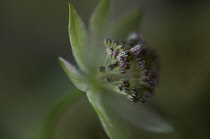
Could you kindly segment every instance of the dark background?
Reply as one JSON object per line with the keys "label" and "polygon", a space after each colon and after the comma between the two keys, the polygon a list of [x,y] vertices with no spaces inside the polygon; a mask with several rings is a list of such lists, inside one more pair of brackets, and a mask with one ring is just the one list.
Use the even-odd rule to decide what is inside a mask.
{"label": "dark background", "polygon": [[[62,0],[1,0],[0,5],[0,139],[38,139],[43,122],[47,114],[54,103],[70,89],[74,88],[69,80],[58,64],[57,58],[60,56],[72,61],[71,50],[68,37],[68,1]],[[124,13],[132,7],[139,6],[143,9],[144,13],[140,31],[146,39],[149,45],[155,48],[158,52],[161,65],[161,71],[160,84],[156,92],[156,96],[153,100],[156,104],[157,108],[162,114],[176,129],[173,133],[163,134],[152,133],[141,130],[137,130],[139,138],[158,139],[195,139],[200,138],[205,139],[210,138],[209,132],[210,119],[210,90],[209,92],[210,81],[210,2],[199,0],[195,1],[189,0],[112,0],[113,18]],[[65,139],[74,138],[78,139],[95,138],[107,138],[103,131],[95,113],[85,97],[83,99],[76,103],[74,107],[66,112],[59,122],[57,127],[56,134],[56,139]],[[86,23],[91,13],[99,0],[71,0],[80,15]]]}

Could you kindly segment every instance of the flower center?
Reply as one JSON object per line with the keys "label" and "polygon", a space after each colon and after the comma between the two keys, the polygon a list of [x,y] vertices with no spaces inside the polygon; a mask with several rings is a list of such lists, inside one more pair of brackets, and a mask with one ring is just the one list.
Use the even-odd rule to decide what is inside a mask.
{"label": "flower center", "polygon": [[113,86],[115,91],[122,94],[127,95],[128,98],[134,102],[139,102],[143,103],[150,99],[153,95],[154,88],[155,88],[158,82],[159,69],[159,65],[157,59],[155,51],[149,48],[145,43],[144,39],[140,35],[136,33],[132,33],[125,42],[112,39],[105,39],[104,44],[107,50],[107,55],[103,65],[98,67],[99,72],[100,74],[100,78],[102,78],[104,83]]}

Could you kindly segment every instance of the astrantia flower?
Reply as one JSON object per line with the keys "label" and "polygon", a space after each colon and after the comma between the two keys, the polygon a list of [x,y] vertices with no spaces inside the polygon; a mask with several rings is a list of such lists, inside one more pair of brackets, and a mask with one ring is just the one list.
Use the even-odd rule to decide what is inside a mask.
{"label": "astrantia flower", "polygon": [[[113,23],[110,22],[110,0],[102,0],[91,17],[89,25],[89,30],[86,30],[85,26],[70,3],[69,6],[70,10],[69,31],[71,45],[74,57],[80,69],[78,69],[62,58],[59,59],[63,68],[71,80],[77,88],[87,93],[88,98],[97,113],[106,132],[112,138],[131,138],[124,120],[129,120],[128,115],[130,113],[135,121],[132,123],[139,125],[146,125],[144,129],[152,130],[158,132],[166,132],[170,130],[170,126],[164,123],[159,119],[155,121],[153,117],[150,122],[145,123],[145,119],[138,120],[135,116],[135,111],[126,112],[126,107],[131,104],[134,108],[136,107],[138,113],[139,106],[135,106],[129,102],[138,102],[143,103],[150,99],[157,84],[159,71],[156,53],[146,45],[145,40],[137,33],[131,33],[136,31],[141,17],[141,13],[138,8],[133,10],[121,18],[117,21]],[[127,105],[121,104],[125,111],[115,111],[119,108],[114,108],[119,100],[114,98],[122,98],[119,96],[126,96],[132,101],[126,100]],[[147,116],[146,119],[153,116],[154,114],[147,111],[152,116]]]}
{"label": "astrantia flower", "polygon": [[136,33],[132,33],[128,38],[129,39],[125,42],[109,39],[105,39],[104,41],[107,51],[106,57],[102,66],[99,66],[99,70],[100,74],[97,80],[102,80],[102,83],[107,83],[111,89],[112,88],[114,89],[112,90],[121,94],[127,95],[128,98],[134,102],[140,102],[142,103],[150,99],[153,94],[153,91],[157,83],[158,73],[159,72],[157,58],[155,52],[148,47],[143,39],[140,35]]}

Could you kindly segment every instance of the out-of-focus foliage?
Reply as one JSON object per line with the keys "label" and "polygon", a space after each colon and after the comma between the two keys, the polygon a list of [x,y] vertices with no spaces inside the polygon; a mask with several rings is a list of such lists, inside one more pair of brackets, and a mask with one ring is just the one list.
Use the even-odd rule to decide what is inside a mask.
{"label": "out-of-focus foliage", "polygon": [[[38,0],[34,1],[30,0],[26,1],[22,0],[18,1],[13,0],[7,1],[1,1],[0,15],[1,19],[0,26],[1,31],[0,36],[0,96],[0,138],[9,139],[36,139],[41,127],[42,123],[51,107],[59,98],[65,94],[66,90],[71,89],[70,82],[58,65],[57,58],[61,55],[69,59],[71,58],[67,28],[68,24],[68,5],[66,1],[47,0],[45,1]],[[133,6],[140,5],[144,11],[143,22],[141,26],[140,31],[145,37],[151,46],[157,49],[161,63],[161,76],[159,88],[156,91],[156,95],[154,99],[156,110],[162,113],[175,127],[175,132],[168,134],[158,134],[141,131],[135,127],[132,128],[137,137],[153,139],[163,138],[178,139],[182,139],[189,138],[193,139],[202,138],[209,138],[209,126],[210,122],[208,118],[210,114],[208,107],[210,104],[209,88],[210,78],[210,58],[209,54],[210,20],[209,16],[210,12],[210,3],[206,1],[169,1],[133,0],[129,1],[123,0],[113,0],[113,4],[112,8],[116,11],[112,18],[118,17],[117,13],[123,13]],[[86,98],[82,98],[72,109],[67,110],[61,118],[56,128],[56,139],[81,138],[107,138],[94,112],[91,107],[87,102]],[[75,7],[86,22],[98,1],[94,0],[84,1],[80,0],[72,1]],[[153,105],[152,101],[149,105]]]}

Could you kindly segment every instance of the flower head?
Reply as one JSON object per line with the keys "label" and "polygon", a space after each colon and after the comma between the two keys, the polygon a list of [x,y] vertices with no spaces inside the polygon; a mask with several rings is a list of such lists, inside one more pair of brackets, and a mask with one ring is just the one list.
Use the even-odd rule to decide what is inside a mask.
{"label": "flower head", "polygon": [[128,98],[134,102],[140,102],[142,103],[150,99],[153,94],[154,89],[157,84],[158,76],[159,71],[158,66],[157,56],[156,56],[155,52],[146,45],[144,39],[140,35],[136,33],[131,33],[126,41],[120,41],[113,39],[105,39],[104,42],[107,54],[105,59],[103,65],[99,66],[98,70],[100,74],[98,80],[102,80],[105,83],[109,84],[113,89],[115,91],[122,94],[127,95]]}
{"label": "flower head", "polygon": [[[89,26],[89,30],[86,30],[85,26],[79,17],[71,4],[69,4],[69,18],[70,16],[69,25],[69,33],[71,45],[74,57],[79,67],[79,70],[68,62],[62,58],[59,59],[63,68],[71,80],[77,88],[85,92],[86,92],[89,101],[97,113],[102,124],[109,137],[114,138],[130,138],[127,128],[121,117],[119,116],[107,101],[114,94],[121,94],[125,95],[134,102],[145,102],[153,96],[153,92],[158,82],[159,67],[157,57],[155,51],[147,46],[143,37],[136,33],[141,17],[141,11],[137,8],[128,13],[115,22],[110,22],[110,0],[101,0],[101,2],[91,16]],[[163,132],[167,132],[165,128],[169,129],[169,125],[161,125],[163,127]],[[159,127],[151,129],[156,132],[161,132]],[[153,122],[145,122],[153,126],[159,125]],[[139,118],[132,118],[133,119],[138,122]],[[144,127],[151,131],[148,125]]]}

